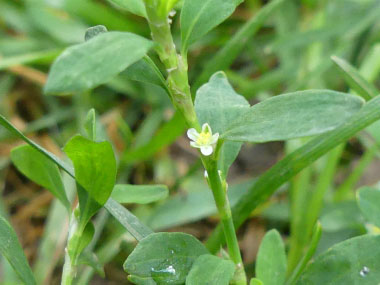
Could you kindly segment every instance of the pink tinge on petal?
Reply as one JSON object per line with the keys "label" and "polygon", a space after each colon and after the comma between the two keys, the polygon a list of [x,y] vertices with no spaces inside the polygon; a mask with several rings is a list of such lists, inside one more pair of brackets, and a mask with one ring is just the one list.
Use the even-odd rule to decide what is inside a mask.
{"label": "pink tinge on petal", "polygon": [[199,135],[199,133],[195,130],[197,129],[192,128],[188,130],[187,133],[188,138],[194,141],[196,141],[198,139]]}
{"label": "pink tinge on petal", "polygon": [[202,146],[201,149],[201,153],[206,156],[207,156],[211,155],[213,151],[213,147],[211,146]]}

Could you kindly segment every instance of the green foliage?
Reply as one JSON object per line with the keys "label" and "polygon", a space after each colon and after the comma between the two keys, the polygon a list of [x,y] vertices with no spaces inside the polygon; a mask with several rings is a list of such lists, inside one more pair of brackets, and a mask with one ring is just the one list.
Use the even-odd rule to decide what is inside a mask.
{"label": "green foliage", "polygon": [[142,0],[107,0],[110,2],[118,7],[119,7],[134,14],[144,17],[146,17],[146,13],[144,3]]}
{"label": "green foliage", "polygon": [[235,266],[233,262],[229,260],[224,260],[212,255],[207,254],[199,256],[195,261],[186,279],[186,285],[195,285],[202,284],[209,285],[213,284],[228,285],[233,276],[235,270]]}
{"label": "green foliage", "polygon": [[262,241],[258,253],[256,263],[256,277],[261,280],[265,284],[272,285],[279,284],[284,284],[286,275],[286,267],[287,269],[285,247],[283,243],[282,239],[277,230],[272,230],[267,232]]}
{"label": "green foliage", "polygon": [[142,58],[153,45],[152,42],[140,36],[134,34],[122,32],[109,32],[103,33],[83,43],[67,48],[56,60],[53,64],[49,73],[48,80],[44,88],[46,94],[51,94],[62,95],[85,91],[107,82],[113,77],[120,73],[130,65]]}
{"label": "green foliage", "polygon": [[19,242],[17,236],[15,232],[9,223],[2,217],[0,217],[0,253],[8,260],[12,267],[15,271],[20,279],[24,284],[31,285],[37,284],[34,278],[33,274]]}
{"label": "green foliage", "polygon": [[99,143],[91,141],[81,136],[77,135],[72,138],[64,147],[65,152],[72,161],[74,165],[76,180],[89,194],[100,205],[104,205],[110,196],[116,180],[116,162],[112,147],[109,142],[101,142]]}
{"label": "green foliage", "polygon": [[363,187],[358,190],[357,195],[357,199],[359,207],[362,213],[367,220],[378,227],[380,227],[380,190],[379,190],[375,188],[367,187]]}
{"label": "green foliage", "polygon": [[373,85],[364,79],[356,69],[347,62],[339,57],[333,56],[332,59],[338,68],[338,69],[350,87],[354,90],[360,95],[367,100],[368,100],[376,96],[380,93]]}
{"label": "green foliage", "polygon": [[378,246],[380,239],[380,235],[363,235],[365,236],[356,237],[335,245],[327,251],[320,255],[309,265],[301,276],[297,284],[327,284],[375,284],[380,277],[379,267],[380,253]]}
{"label": "green foliage", "polygon": [[185,0],[181,12],[181,23],[182,45],[182,50],[185,54],[189,46],[222,22],[233,13],[235,9],[243,0],[234,0],[230,1],[218,0],[208,0],[204,1],[198,0]]}
{"label": "green foliage", "polygon": [[129,203],[146,204],[158,201],[166,198],[169,192],[167,186],[163,185],[137,185],[119,184],[114,187],[112,194],[112,198],[116,201],[120,203]]}
{"label": "green foliage", "polygon": [[196,239],[192,236],[182,233],[154,233],[141,240],[137,246],[127,259],[124,265],[124,269],[132,276],[136,275],[141,278],[150,278],[160,284],[183,284],[193,264],[198,257],[207,253],[205,247]]}
{"label": "green foliage", "polygon": [[364,102],[360,97],[352,95],[326,90],[307,90],[281,95],[268,99],[253,106],[246,112],[231,123],[226,131],[221,135],[224,139],[236,141],[263,142],[292,139],[302,137],[315,135],[332,130],[343,123],[360,109]]}
{"label": "green foliage", "polygon": [[41,153],[32,147],[28,145],[24,145],[13,149],[11,153],[11,157],[12,161],[19,171],[23,173],[27,177],[31,180],[49,190],[54,196],[58,198],[67,209],[69,211],[71,207],[65,192],[64,186],[62,182],[61,175],[55,163],[48,159]]}

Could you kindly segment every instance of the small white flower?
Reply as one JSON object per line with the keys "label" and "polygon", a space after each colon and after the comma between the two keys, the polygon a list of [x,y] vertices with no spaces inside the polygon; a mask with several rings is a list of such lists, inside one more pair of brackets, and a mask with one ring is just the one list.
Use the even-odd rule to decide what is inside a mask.
{"label": "small white flower", "polygon": [[213,136],[210,126],[206,123],[204,124],[203,124],[201,133],[197,133],[196,129],[192,128],[187,131],[187,135],[191,141],[190,144],[191,146],[196,148],[200,148],[202,154],[206,156],[207,156],[211,155],[217,142],[219,137],[219,133],[215,133]]}

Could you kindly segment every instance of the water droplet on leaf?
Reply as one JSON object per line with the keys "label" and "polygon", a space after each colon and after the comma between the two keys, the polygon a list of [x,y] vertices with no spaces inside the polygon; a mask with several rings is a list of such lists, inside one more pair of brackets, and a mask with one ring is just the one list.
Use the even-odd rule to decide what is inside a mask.
{"label": "water droplet on leaf", "polygon": [[360,272],[361,273],[359,273],[361,277],[366,277],[366,276],[370,271],[368,267],[364,266]]}

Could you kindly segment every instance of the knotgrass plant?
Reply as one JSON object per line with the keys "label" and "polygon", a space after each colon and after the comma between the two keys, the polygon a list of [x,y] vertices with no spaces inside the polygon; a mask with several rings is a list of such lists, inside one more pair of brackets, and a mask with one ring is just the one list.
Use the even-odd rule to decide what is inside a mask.
{"label": "knotgrass plant", "polygon": [[[272,1],[259,11],[205,66],[193,86],[189,86],[188,59],[189,48],[230,16],[243,0],[184,0],[181,6],[176,0],[110,0],[115,4],[135,14],[146,18],[151,32],[151,39],[129,32],[108,31],[103,25],[89,28],[84,36],[85,42],[68,47],[57,57],[51,67],[44,91],[48,95],[65,96],[74,94],[84,96],[95,87],[109,82],[122,72],[129,79],[158,86],[167,94],[176,112],[166,129],[176,128],[180,134],[186,127],[190,146],[197,149],[204,171],[204,177],[212,194],[220,220],[220,224],[205,245],[194,237],[185,233],[162,232],[155,233],[119,203],[150,203],[168,197],[168,188],[163,185],[138,185],[116,184],[118,171],[126,160],[133,161],[139,153],[127,153],[117,159],[112,144],[102,136],[101,127],[94,110],[90,110],[83,125],[84,132],[71,138],[63,149],[69,160],[64,161],[31,140],[14,127],[4,116],[0,116],[0,122],[7,130],[28,144],[12,149],[11,160],[21,173],[48,190],[61,202],[70,218],[61,284],[84,284],[87,277],[79,271],[85,263],[104,277],[102,266],[93,251],[92,241],[97,233],[92,218],[106,209],[139,243],[124,263],[124,269],[133,284],[247,284],[248,280],[239,246],[236,229],[285,182],[293,179],[291,209],[291,228],[290,249],[287,255],[282,238],[277,230],[268,231],[260,245],[255,268],[255,277],[250,280],[251,284],[372,284],[380,277],[378,248],[380,236],[365,235],[342,242],[320,255],[310,264],[321,236],[321,225],[317,220],[320,214],[325,190],[330,181],[342,150],[341,144],[380,118],[378,90],[347,62],[339,57],[333,57],[332,61],[354,92],[345,93],[324,89],[312,89],[281,94],[251,106],[246,98],[237,93],[222,70],[230,66],[243,47],[247,37],[251,36],[275,10],[292,8],[283,0]],[[231,208],[227,178],[230,167],[238,155],[244,142],[257,143],[289,140],[314,136],[293,151],[290,143],[289,154],[254,182]],[[37,284],[13,229],[5,218],[0,218],[0,249],[24,284]],[[358,204],[365,218],[378,226],[380,211],[378,190],[366,187],[358,191]],[[327,166],[321,170],[316,188],[311,195],[302,190],[310,179],[308,172],[299,173],[330,151]],[[73,208],[59,170],[66,172],[75,182],[78,204]],[[171,27],[176,10],[180,10],[180,47],[175,44]],[[337,197],[347,195],[350,187],[343,187],[336,192]],[[278,49],[285,43],[280,41],[271,48]],[[220,249],[224,243],[228,246],[226,252]],[[139,154],[146,152],[152,151],[142,147]],[[373,5],[372,9],[379,12],[379,5]],[[287,57],[285,49],[279,56]],[[110,250],[112,244],[104,250]]]}

